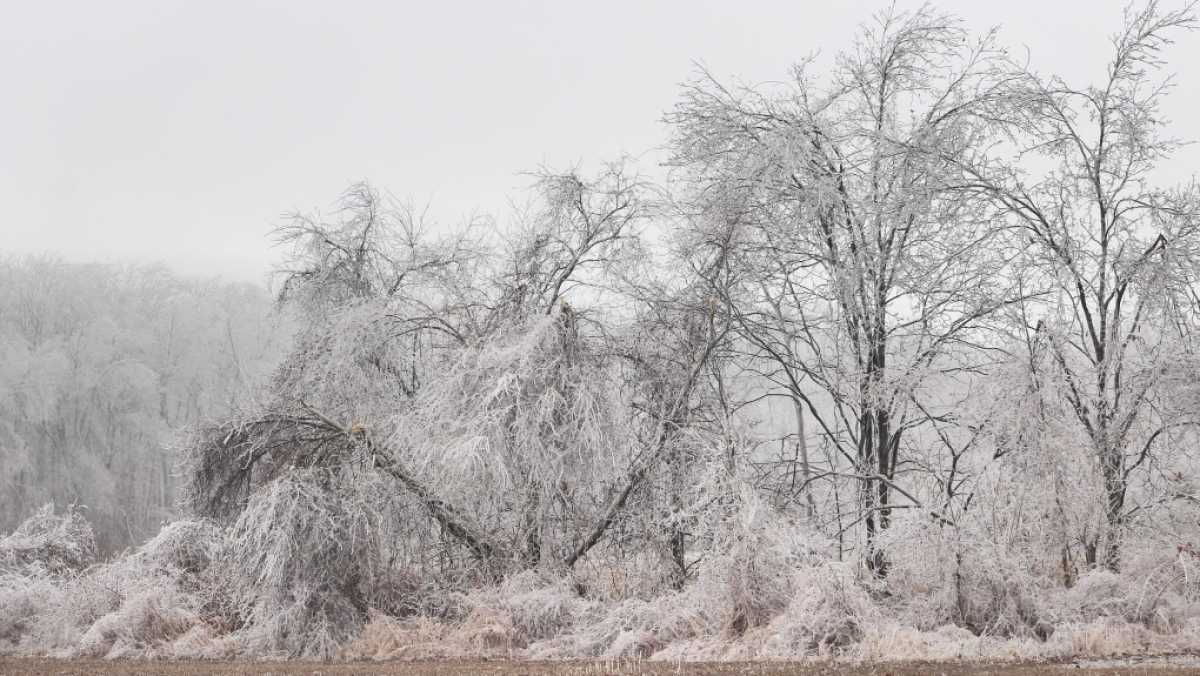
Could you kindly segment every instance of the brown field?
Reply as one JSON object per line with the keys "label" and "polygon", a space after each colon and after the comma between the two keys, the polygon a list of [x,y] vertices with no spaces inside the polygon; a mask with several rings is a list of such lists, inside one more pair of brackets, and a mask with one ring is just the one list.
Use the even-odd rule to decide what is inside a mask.
{"label": "brown field", "polygon": [[1200,662],[1192,658],[1173,657],[1112,661],[1106,664],[1052,663],[999,664],[975,663],[900,663],[869,665],[829,664],[806,664],[791,662],[762,662],[682,663],[638,661],[569,661],[547,662],[496,660],[446,660],[422,662],[364,662],[330,663],[289,661],[233,662],[207,661],[156,661],[62,660],[39,658],[0,658],[0,674],[19,674],[31,676],[71,676],[85,674],[155,676],[194,676],[204,674],[224,676],[448,676],[452,674],[547,675],[585,676],[607,674],[638,676],[688,676],[704,674],[735,674],[739,676],[910,676],[936,675],[953,676],[1031,676],[1035,674],[1069,674],[1083,676],[1130,674],[1153,676],[1200,673]]}

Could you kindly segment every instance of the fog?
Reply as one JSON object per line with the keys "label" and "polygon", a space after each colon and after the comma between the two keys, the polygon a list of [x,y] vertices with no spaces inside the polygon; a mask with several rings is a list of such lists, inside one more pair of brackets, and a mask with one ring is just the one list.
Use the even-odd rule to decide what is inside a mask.
{"label": "fog", "polygon": [[[9,9],[0,25],[0,79],[6,90],[0,112],[0,198],[6,206],[0,252],[53,252],[76,261],[162,261],[186,273],[260,281],[276,257],[265,235],[285,210],[327,207],[348,183],[363,179],[430,209],[435,221],[453,225],[472,214],[504,215],[531,180],[520,174],[543,165],[558,168],[629,154],[640,157],[639,171],[655,174],[666,127],[660,121],[699,62],[720,76],[752,83],[786,78],[789,64],[811,53],[836,51],[829,36],[851,36],[857,23],[880,7],[870,2],[716,2],[497,3],[121,2],[107,3],[25,3]],[[1124,4],[1118,1],[1048,3],[1025,0],[995,4],[960,0],[938,3],[979,30],[1001,24],[1006,45],[1029,48],[1040,68],[1067,76],[1098,75]],[[1199,138],[1200,75],[1183,65],[1200,62],[1200,43],[1188,39],[1165,54],[1178,72],[1177,88],[1165,110],[1181,138]],[[1197,164],[1194,148],[1176,157],[1167,169],[1181,179]]]}

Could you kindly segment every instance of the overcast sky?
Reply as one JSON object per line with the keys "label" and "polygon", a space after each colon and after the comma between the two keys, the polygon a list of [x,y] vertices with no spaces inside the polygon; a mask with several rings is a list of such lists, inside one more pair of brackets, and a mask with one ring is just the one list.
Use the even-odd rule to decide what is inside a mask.
{"label": "overcast sky", "polygon": [[[518,173],[542,165],[557,167],[650,151],[667,137],[661,118],[699,61],[719,76],[754,82],[783,78],[790,63],[817,49],[829,54],[849,44],[856,26],[886,3],[797,0],[791,2],[625,1],[581,2],[176,2],[145,2],[10,3],[0,19],[0,190],[4,211],[0,234],[0,253],[54,252],[72,260],[159,260],[187,271],[261,280],[273,257],[265,234],[286,210],[328,206],[349,181],[368,179],[399,196],[430,204],[436,219],[452,223],[472,212],[502,214],[507,198],[528,182]],[[965,18],[975,30],[1001,24],[1005,43],[1029,49],[1039,69],[1078,78],[1098,77],[1108,56],[1108,36],[1120,26],[1122,1],[954,0],[936,4]],[[1191,34],[1167,53],[1179,82],[1167,110],[1177,136],[1200,139],[1200,34]],[[1183,178],[1200,166],[1200,152],[1192,146],[1178,156],[1170,173]]]}

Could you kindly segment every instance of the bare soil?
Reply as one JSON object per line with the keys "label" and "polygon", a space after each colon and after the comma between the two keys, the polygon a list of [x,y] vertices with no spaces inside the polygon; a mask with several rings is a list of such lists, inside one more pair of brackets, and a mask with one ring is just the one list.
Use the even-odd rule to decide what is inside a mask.
{"label": "bare soil", "polygon": [[689,676],[705,674],[726,674],[742,676],[989,676],[1031,676],[1035,674],[1054,674],[1086,676],[1129,674],[1155,676],[1200,673],[1200,661],[1190,656],[1109,660],[1102,663],[895,663],[868,665],[826,664],[762,661],[758,662],[686,663],[639,661],[565,661],[547,662],[496,660],[405,662],[341,662],[330,663],[287,661],[176,661],[64,660],[40,658],[0,658],[0,674],[18,674],[32,676],[72,676],[85,674],[153,676],[193,676],[198,675],[237,676],[448,676],[452,674],[541,675],[590,676],[606,674],[637,676]]}

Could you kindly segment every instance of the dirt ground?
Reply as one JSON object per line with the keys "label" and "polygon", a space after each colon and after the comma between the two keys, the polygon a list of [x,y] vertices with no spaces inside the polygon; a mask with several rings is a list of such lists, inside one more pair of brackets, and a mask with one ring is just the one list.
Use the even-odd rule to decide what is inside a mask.
{"label": "dirt ground", "polygon": [[783,662],[723,663],[681,663],[637,661],[575,661],[561,662],[491,661],[371,662],[329,663],[268,661],[248,662],[59,660],[36,658],[0,658],[0,674],[18,674],[32,676],[72,676],[84,674],[150,676],[194,676],[199,675],[240,676],[448,676],[452,674],[541,675],[587,676],[609,674],[636,676],[688,676],[704,674],[726,674],[742,676],[989,676],[1031,676],[1035,674],[1054,674],[1086,676],[1127,674],[1154,676],[1200,673],[1200,663],[1192,656],[1130,660],[1112,660],[1101,663],[1025,664],[977,664],[905,663],[870,665],[819,665]]}

